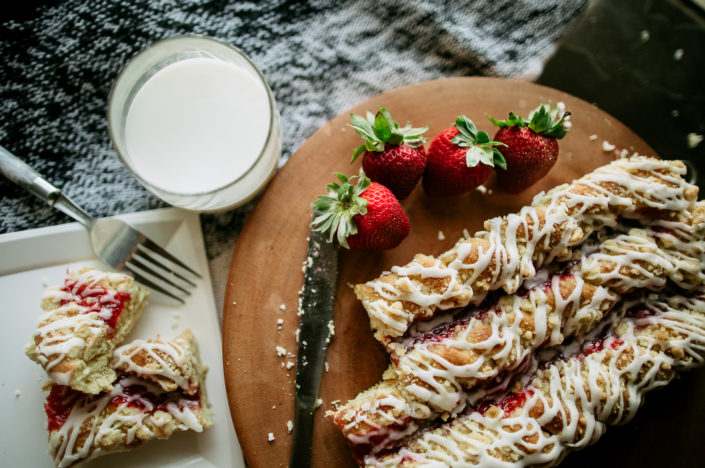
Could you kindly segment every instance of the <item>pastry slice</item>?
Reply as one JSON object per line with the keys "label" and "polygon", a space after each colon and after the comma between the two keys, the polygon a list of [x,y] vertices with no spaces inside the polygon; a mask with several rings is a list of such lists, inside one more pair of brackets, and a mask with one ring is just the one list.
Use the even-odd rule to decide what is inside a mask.
{"label": "pastry slice", "polygon": [[113,352],[130,331],[141,313],[149,294],[147,290],[137,285],[130,276],[120,273],[99,271],[92,268],[85,267],[78,270],[69,271],[62,286],[49,289],[42,298],[41,307],[44,311],[40,317],[37,328],[25,350],[26,355],[43,367],[51,381],[85,393],[94,394],[111,389],[116,374],[109,364]]}
{"label": "pastry slice", "polygon": [[605,432],[606,426],[626,423],[634,417],[647,392],[668,383],[680,372],[702,364],[705,356],[705,291],[701,286],[694,294],[675,294],[660,298],[652,295],[640,301],[624,305],[629,315],[613,328],[613,334],[584,345],[579,353],[555,361],[539,371],[525,387],[492,404],[484,405],[453,420],[409,438],[392,451],[366,457],[363,464],[370,467],[522,466],[555,466],[572,450],[578,450],[596,442]]}
{"label": "pastry slice", "polygon": [[[394,267],[376,279],[355,286],[355,292],[368,314],[375,336],[386,348],[396,339],[405,335],[412,323],[433,317],[439,311],[479,304],[491,290],[501,289],[510,294],[516,291],[524,280],[534,277],[538,269],[556,260],[567,260],[592,232],[616,225],[620,219],[637,219],[647,224],[660,220],[676,220],[689,217],[695,210],[698,188],[684,180],[685,166],[681,161],[666,161],[643,157],[616,160],[571,183],[559,186],[546,193],[537,194],[530,206],[526,206],[518,213],[485,221],[484,230],[467,239],[462,239],[451,249],[437,257],[418,255],[407,265]],[[698,217],[703,215],[702,206]]]}
{"label": "pastry slice", "polygon": [[88,395],[62,385],[53,385],[45,405],[48,420],[49,438],[49,451],[57,467],[67,467],[106,454],[133,449],[149,440],[169,438],[174,432],[191,430],[201,432],[213,424],[205,387],[206,367],[201,364],[196,343],[188,330],[174,340],[141,340],[128,344],[116,351],[113,362],[118,364],[117,376],[111,390],[95,395]]}

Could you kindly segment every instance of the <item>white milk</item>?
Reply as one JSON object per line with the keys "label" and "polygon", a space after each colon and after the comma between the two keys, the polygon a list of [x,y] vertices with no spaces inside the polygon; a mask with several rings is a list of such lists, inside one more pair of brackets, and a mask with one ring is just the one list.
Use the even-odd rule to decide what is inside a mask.
{"label": "white milk", "polygon": [[163,190],[180,194],[196,194],[216,190],[236,180],[250,169],[260,154],[266,142],[270,126],[270,106],[266,88],[251,72],[232,63],[212,58],[188,58],[166,66],[149,79],[137,92],[128,111],[125,124],[125,142],[128,156],[136,172],[147,182]]}

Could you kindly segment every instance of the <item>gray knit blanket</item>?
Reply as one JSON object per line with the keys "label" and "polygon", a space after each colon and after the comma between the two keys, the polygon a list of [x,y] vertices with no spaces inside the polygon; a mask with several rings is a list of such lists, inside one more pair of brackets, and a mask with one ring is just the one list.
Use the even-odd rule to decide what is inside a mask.
{"label": "gray knit blanket", "polygon": [[[158,208],[166,205],[145,190],[118,160],[108,138],[105,114],[108,93],[117,74],[128,59],[155,40],[185,34],[200,34],[214,37],[245,50],[261,70],[272,89],[280,109],[283,135],[281,166],[312,133],[336,115],[374,95],[405,85],[441,77],[477,75],[535,79],[562,36],[587,7],[588,0],[356,1],[265,1],[231,2],[223,0],[70,0],[34,2],[37,6],[14,15],[6,12],[0,25],[0,144],[17,154],[93,215],[102,216]],[[240,230],[256,201],[233,211],[201,217],[218,303],[222,300],[222,279]],[[71,221],[0,176],[0,233],[58,224]]]}

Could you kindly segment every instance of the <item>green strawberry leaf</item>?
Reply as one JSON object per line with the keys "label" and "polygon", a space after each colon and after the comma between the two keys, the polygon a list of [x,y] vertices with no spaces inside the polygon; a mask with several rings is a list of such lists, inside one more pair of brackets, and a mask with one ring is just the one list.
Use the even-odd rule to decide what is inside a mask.
{"label": "green strawberry leaf", "polygon": [[375,135],[379,141],[385,142],[389,141],[392,134],[392,125],[382,113],[380,108],[380,110],[375,117],[373,130]]}
{"label": "green strawberry leaf", "polygon": [[504,170],[506,170],[506,160],[498,149],[493,147],[492,149],[493,157],[493,166],[497,166]]}
{"label": "green strawberry leaf", "polygon": [[[370,185],[370,179],[365,176],[361,170],[360,175],[348,178],[342,173],[334,173],[340,184],[334,182],[327,185],[328,195],[319,195],[311,205],[314,210],[319,213],[312,221],[312,225],[316,231],[328,234],[328,242],[332,242],[335,238],[340,246],[350,248],[346,238],[357,233],[357,226],[353,219],[357,215],[366,215],[368,203],[361,195]],[[357,177],[357,181],[353,185],[353,182]]]}
{"label": "green strawberry leaf", "polygon": [[475,167],[480,163],[483,158],[483,149],[479,147],[475,146],[470,146],[466,154],[466,161],[467,167]]}
{"label": "green strawberry leaf", "polygon": [[361,152],[359,147],[355,149],[351,161],[352,164],[362,151],[369,151],[380,152],[384,151],[386,144],[395,145],[405,144],[413,148],[416,148],[426,143],[427,139],[421,135],[428,130],[428,126],[421,128],[413,128],[409,122],[405,128],[399,128],[398,123],[393,120],[390,113],[385,107],[381,107],[375,115],[368,110],[365,117],[352,113],[350,116],[350,126],[363,138],[364,144],[364,148]]}
{"label": "green strawberry leaf", "polygon": [[358,156],[366,150],[366,146],[364,145],[360,145],[362,146],[357,147],[354,152],[352,158],[350,162],[351,164],[354,163],[354,162]]}

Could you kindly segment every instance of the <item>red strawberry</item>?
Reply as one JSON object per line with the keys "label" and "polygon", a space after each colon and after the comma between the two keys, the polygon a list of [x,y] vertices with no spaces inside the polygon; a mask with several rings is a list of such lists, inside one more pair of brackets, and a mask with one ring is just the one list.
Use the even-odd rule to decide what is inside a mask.
{"label": "red strawberry", "polygon": [[506,160],[507,170],[498,174],[498,182],[502,188],[509,193],[519,193],[532,185],[547,174],[556,162],[558,155],[558,140],[564,137],[568,130],[567,121],[571,113],[562,111],[558,105],[550,106],[546,104],[540,106],[529,114],[529,122],[510,112],[508,120],[500,121],[489,119],[500,128],[493,139],[506,145],[500,150]]}
{"label": "red strawberry", "polygon": [[365,173],[372,181],[380,183],[390,189],[400,201],[405,199],[411,192],[423,174],[426,162],[426,155],[422,145],[428,140],[421,135],[429,128],[412,128],[409,122],[406,127],[400,128],[397,122],[393,120],[386,108],[381,107],[375,116],[369,111],[366,119],[356,114],[351,114],[351,125],[360,135],[364,139],[365,144],[357,148],[353,155],[351,163],[361,154],[363,154],[362,166]]}
{"label": "red strawberry", "polygon": [[430,146],[427,156],[427,163],[423,178],[423,186],[427,195],[434,197],[458,195],[465,193],[485,182],[489,176],[495,164],[501,168],[505,167],[504,160],[500,152],[495,148],[499,143],[490,141],[488,134],[483,131],[478,131],[474,123],[464,115],[457,118],[455,125],[443,131],[435,137]]}
{"label": "red strawberry", "polygon": [[328,184],[328,195],[319,196],[312,204],[316,216],[312,223],[317,231],[329,233],[331,242],[335,236],[340,246],[355,250],[377,250],[394,248],[409,235],[410,225],[407,215],[392,192],[381,184],[372,181],[362,172],[353,186],[353,176],[349,179],[341,173],[335,173],[340,182]]}

